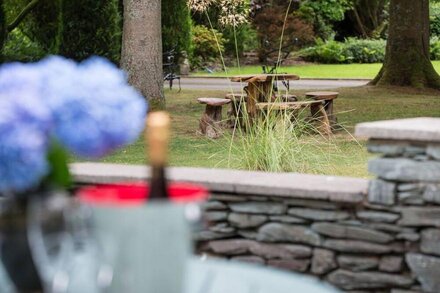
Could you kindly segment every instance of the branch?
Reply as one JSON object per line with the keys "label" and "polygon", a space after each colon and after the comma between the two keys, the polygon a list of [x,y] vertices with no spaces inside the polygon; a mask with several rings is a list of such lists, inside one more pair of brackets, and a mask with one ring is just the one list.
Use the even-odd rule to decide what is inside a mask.
{"label": "branch", "polygon": [[7,25],[6,31],[9,32],[10,32],[16,28],[21,22],[33,9],[40,1],[41,0],[32,0],[19,14],[9,25]]}

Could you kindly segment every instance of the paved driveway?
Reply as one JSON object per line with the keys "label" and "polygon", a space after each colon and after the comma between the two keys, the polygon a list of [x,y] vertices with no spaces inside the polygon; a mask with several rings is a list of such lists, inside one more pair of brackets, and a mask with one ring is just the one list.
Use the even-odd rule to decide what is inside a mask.
{"label": "paved driveway", "polygon": [[[239,85],[241,83],[231,82],[227,79],[221,78],[182,78],[181,85],[183,89],[215,90],[220,90],[227,91],[231,89],[231,88],[235,91],[239,91],[245,85]],[[369,82],[366,80],[313,80],[303,79],[305,80],[291,81],[290,83],[292,89],[332,89],[344,87],[350,87],[363,86]],[[165,86],[169,86],[166,83]],[[177,83],[175,86],[177,87]]]}

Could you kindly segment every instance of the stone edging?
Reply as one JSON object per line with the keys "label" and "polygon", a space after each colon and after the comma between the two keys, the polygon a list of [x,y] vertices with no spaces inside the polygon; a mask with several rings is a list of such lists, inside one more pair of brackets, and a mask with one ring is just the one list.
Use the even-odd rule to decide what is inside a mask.
{"label": "stone edging", "polygon": [[[368,187],[368,180],[364,179],[345,177],[312,175],[293,173],[273,173],[218,169],[175,167],[168,169],[168,177],[173,181],[183,181],[193,183],[203,184],[213,192],[220,193],[234,193],[264,196],[268,195],[292,198],[303,198],[345,203],[360,203],[366,198]],[[149,177],[149,168],[144,166],[97,163],[75,163],[70,165],[70,169],[75,181],[79,183],[98,183],[144,181]]]}

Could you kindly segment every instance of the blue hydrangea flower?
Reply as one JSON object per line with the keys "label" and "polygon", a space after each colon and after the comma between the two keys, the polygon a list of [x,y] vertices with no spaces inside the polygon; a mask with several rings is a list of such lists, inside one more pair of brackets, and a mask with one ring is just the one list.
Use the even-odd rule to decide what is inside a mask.
{"label": "blue hydrangea flower", "polygon": [[72,152],[82,156],[94,158],[100,157],[136,139],[142,131],[147,110],[147,105],[144,98],[128,84],[125,73],[104,58],[94,57],[78,65],[61,57],[53,57],[41,62],[40,66],[44,67],[46,71],[46,99],[53,113],[55,137]]}
{"label": "blue hydrangea flower", "polygon": [[49,169],[46,160],[48,134],[51,126],[51,115],[45,104],[42,103],[40,77],[34,67],[17,63],[1,66],[0,71],[0,192],[20,192],[37,185],[43,176],[47,174]]}

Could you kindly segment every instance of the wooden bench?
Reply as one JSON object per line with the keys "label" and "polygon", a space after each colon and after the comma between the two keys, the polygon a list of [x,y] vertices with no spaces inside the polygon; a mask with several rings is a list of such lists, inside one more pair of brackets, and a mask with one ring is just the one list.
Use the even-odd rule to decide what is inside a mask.
{"label": "wooden bench", "polygon": [[206,105],[205,111],[201,117],[199,126],[202,133],[203,134],[210,138],[218,138],[222,133],[221,129],[222,115],[222,106],[231,102],[232,101],[228,99],[218,98],[212,98],[206,97],[208,98],[198,98],[197,101],[202,104]]}
{"label": "wooden bench", "polygon": [[256,106],[258,110],[267,112],[268,111],[293,111],[292,115],[294,115],[300,110],[304,108],[310,107],[312,115],[314,114],[313,118],[319,122],[318,127],[318,131],[322,134],[329,135],[332,133],[329,120],[327,114],[321,101],[300,101],[296,102],[289,102],[267,103],[257,103]]}
{"label": "wooden bench", "polygon": [[[338,122],[337,124],[337,119],[333,109],[333,100],[337,98],[339,94],[338,92],[326,91],[318,91],[314,92],[307,92],[306,94],[306,98],[312,99],[318,101],[323,101],[324,105],[324,108],[326,112],[332,128],[333,129],[337,128]],[[316,113],[312,113],[313,116]]]}

